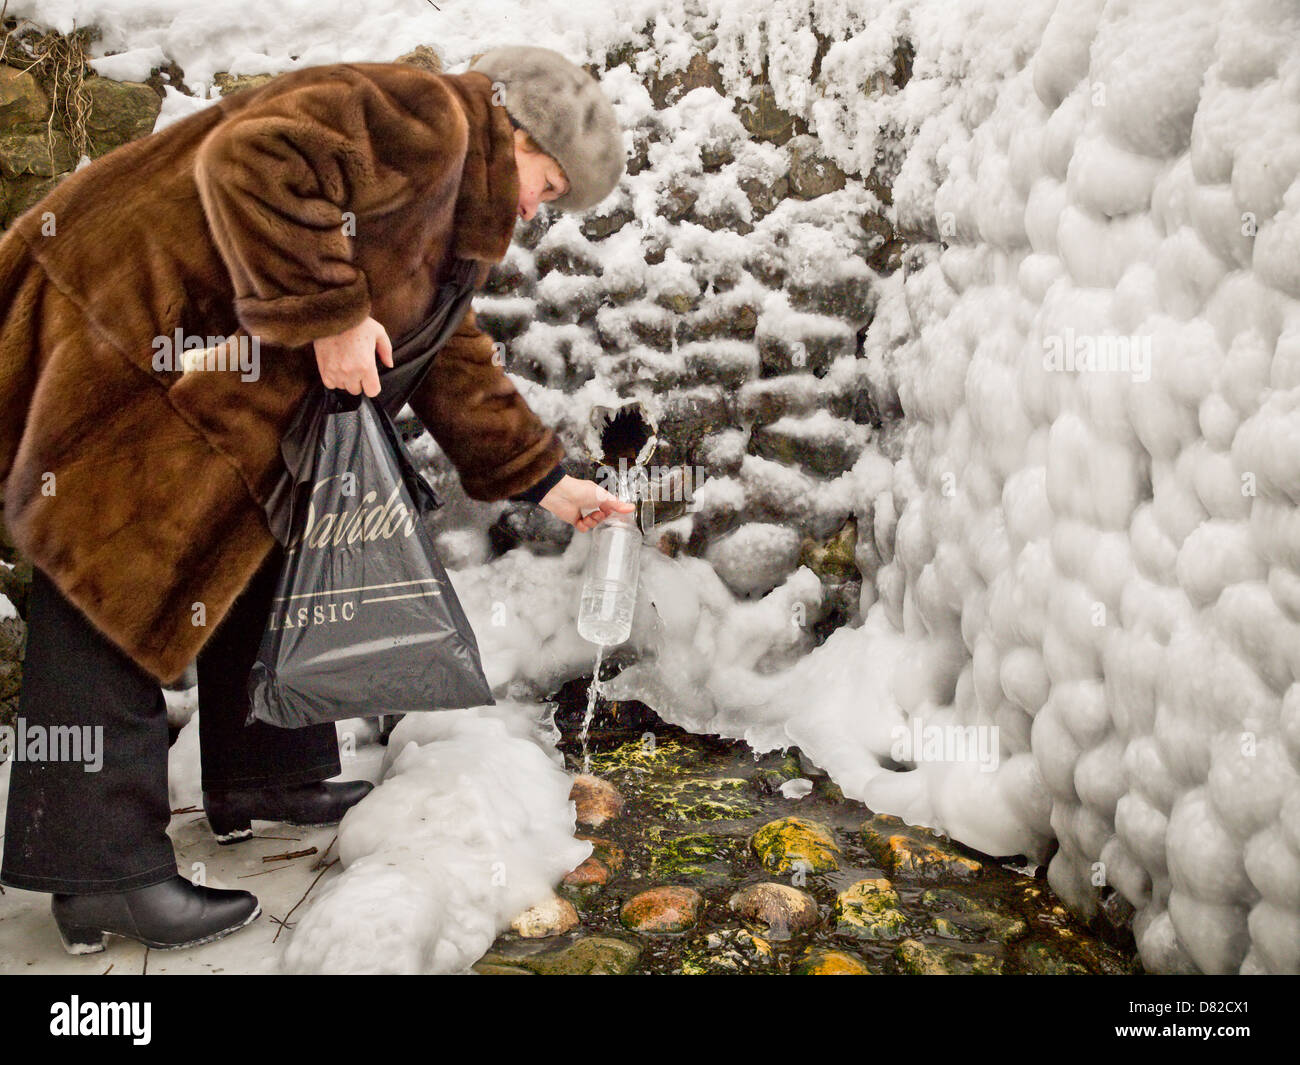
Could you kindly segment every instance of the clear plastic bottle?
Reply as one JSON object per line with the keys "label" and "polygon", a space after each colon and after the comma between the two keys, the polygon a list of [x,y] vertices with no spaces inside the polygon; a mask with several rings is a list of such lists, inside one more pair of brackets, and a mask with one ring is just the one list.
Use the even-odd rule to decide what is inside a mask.
{"label": "clear plastic bottle", "polygon": [[[638,527],[635,512],[615,513],[604,519],[591,533],[593,540],[586,564],[577,627],[579,634],[592,643],[608,646],[623,642],[629,637],[636,602],[640,555],[643,537]],[[625,472],[619,476],[614,492],[624,502],[636,502],[631,473]]]}

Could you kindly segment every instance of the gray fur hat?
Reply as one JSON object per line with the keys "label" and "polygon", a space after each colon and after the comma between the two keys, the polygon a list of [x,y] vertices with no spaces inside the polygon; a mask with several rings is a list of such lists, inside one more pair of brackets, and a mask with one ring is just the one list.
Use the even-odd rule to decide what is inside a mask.
{"label": "gray fur hat", "polygon": [[565,211],[582,211],[599,203],[615,188],[626,167],[623,135],[612,106],[594,77],[552,49],[529,46],[509,46],[493,49],[479,56],[468,69],[483,74],[504,86],[504,103],[508,112],[563,169],[571,187],[549,204]]}

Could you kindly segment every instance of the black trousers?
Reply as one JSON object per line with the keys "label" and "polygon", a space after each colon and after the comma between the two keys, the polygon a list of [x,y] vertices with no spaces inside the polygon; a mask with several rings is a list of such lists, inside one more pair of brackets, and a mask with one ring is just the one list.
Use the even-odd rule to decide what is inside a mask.
{"label": "black trousers", "polygon": [[[178,873],[167,830],[170,818],[167,774],[169,737],[164,696],[158,682],[98,631],[59,591],[46,574],[36,567],[29,599],[27,641],[18,716],[28,735],[39,725],[47,737],[54,726],[102,727],[98,771],[87,772],[84,750],[81,761],[13,758],[0,883],[27,890],[75,894],[119,892],[158,883]],[[341,773],[334,723],[289,730],[245,721],[248,709],[247,678],[257,653],[283,555],[276,547],[203,648],[197,660],[202,788],[212,790],[310,783]]]}

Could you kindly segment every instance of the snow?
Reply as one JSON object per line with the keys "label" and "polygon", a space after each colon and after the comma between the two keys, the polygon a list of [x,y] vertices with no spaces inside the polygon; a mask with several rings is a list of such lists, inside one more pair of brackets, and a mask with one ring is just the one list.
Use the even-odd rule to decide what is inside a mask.
{"label": "snow", "polygon": [[[1286,0],[1052,0],[954,5],[938,0],[775,0],[757,9],[714,0],[558,5],[530,0],[369,5],[364,21],[338,0],[262,5],[240,0],[194,7],[177,0],[18,0],[9,11],[59,26],[103,24],[101,71],[138,79],[162,51],[203,97],[218,70],[254,73],[342,59],[386,59],[433,42],[454,70],[489,44],[526,38],[586,62],[635,37],[653,14],[652,45],[604,78],[626,127],[659,124],[667,134],[622,190],[637,219],[608,241],[589,246],[572,221],[548,238],[598,257],[602,284],[647,294],[617,309],[625,317],[778,251],[791,265],[851,278],[850,229],[881,204],[860,180],[812,203],[785,202],[745,235],[668,222],[656,205],[674,175],[689,180],[705,208],[749,213],[739,180],[780,176],[785,152],[748,141],[718,93],[698,88],[655,113],[643,83],[657,55],[664,71],[683,68],[703,40],[732,95],[743,95],[766,64],[777,103],[803,114],[829,157],[851,173],[877,172],[892,184],[891,222],[917,237],[903,270],[876,284],[864,363],[878,400],[901,402],[907,422],[888,460],[869,442],[853,470],[829,481],[743,452],[734,435],[714,442],[738,473],[707,478],[680,529],[724,511],[790,514],[789,528],[749,523],[705,558],[667,558],[647,547],[631,645],[642,657],[608,684],[608,697],[643,699],[676,725],[747,739],[758,751],[797,745],[851,796],[994,854],[1047,858],[1051,886],[1080,913],[1096,910],[1099,880],[1131,903],[1141,957],[1151,971],[1272,972],[1300,970],[1300,179],[1300,16]],[[349,867],[303,916],[288,953],[297,968],[458,968],[523,899],[573,863],[559,770],[520,721],[481,711],[424,719],[416,748],[396,748],[388,779],[345,826]],[[486,564],[482,536],[448,530],[458,583],[496,689],[536,693],[591,670],[592,650],[572,628],[587,538],[550,557],[517,550]],[[865,618],[813,647],[806,628],[822,611],[822,586],[808,568],[789,569],[793,536],[831,536],[849,516],[857,520]],[[530,404],[552,423],[619,401],[599,372],[606,354],[570,335],[533,331],[516,343],[556,378],[567,361],[585,382],[572,393],[517,380]],[[993,772],[971,761],[894,763],[893,730],[913,725],[997,727],[1000,757]],[[799,312],[743,275],[734,298],[761,298],[760,333],[796,344],[818,336],[851,342],[851,330]],[[915,44],[912,79],[900,89],[886,82],[899,38]],[[476,819],[477,843],[440,817],[420,825],[415,812],[429,805]],[[480,880],[493,854],[507,854],[507,889],[494,895]],[[705,174],[700,148],[724,143],[736,159]],[[554,299],[580,298],[582,284],[551,274],[545,285]],[[169,92],[160,123],[207,104]],[[657,238],[670,245],[660,268],[646,268],[640,249]],[[521,836],[523,801],[535,802],[536,840]],[[813,84],[814,26],[830,43]],[[759,595],[736,596],[718,570]],[[467,773],[464,793],[445,774]]]}

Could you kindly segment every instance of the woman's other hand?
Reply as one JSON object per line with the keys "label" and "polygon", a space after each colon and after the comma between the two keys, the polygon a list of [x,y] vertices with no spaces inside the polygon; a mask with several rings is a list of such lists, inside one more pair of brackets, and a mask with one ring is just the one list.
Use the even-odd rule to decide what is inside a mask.
{"label": "woman's other hand", "polygon": [[540,505],[580,531],[589,531],[612,514],[635,511],[635,503],[620,501],[618,497],[593,481],[580,479],[566,475],[557,482],[541,500]]}
{"label": "woman's other hand", "polygon": [[343,332],[315,340],[314,347],[321,379],[327,388],[345,390],[354,395],[362,393],[373,398],[380,393],[379,373],[376,363],[376,353],[385,366],[393,368],[392,344],[383,326],[373,318],[368,317],[359,324]]}

